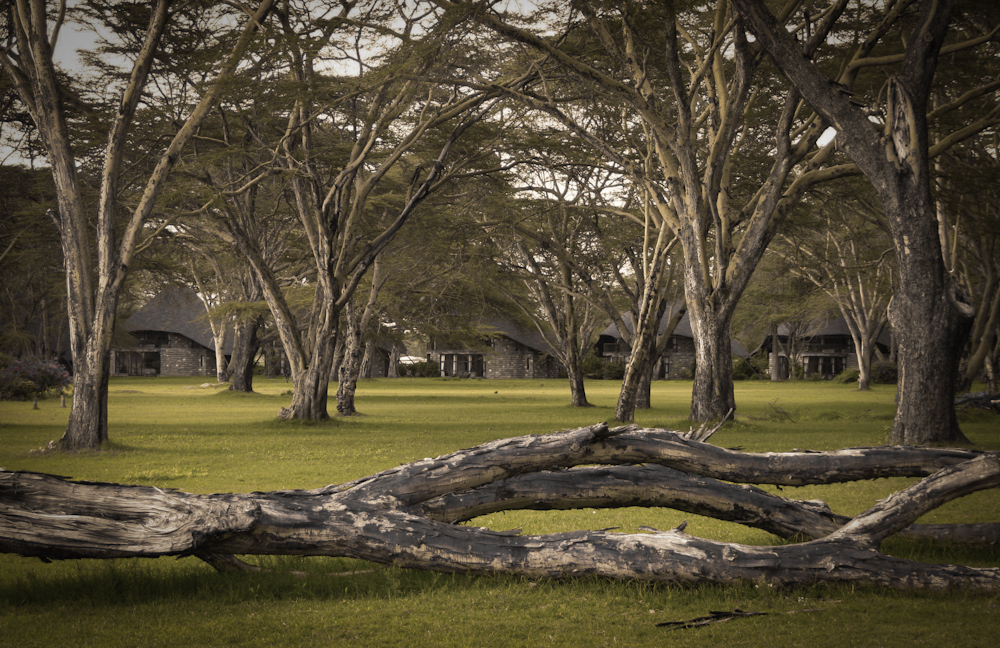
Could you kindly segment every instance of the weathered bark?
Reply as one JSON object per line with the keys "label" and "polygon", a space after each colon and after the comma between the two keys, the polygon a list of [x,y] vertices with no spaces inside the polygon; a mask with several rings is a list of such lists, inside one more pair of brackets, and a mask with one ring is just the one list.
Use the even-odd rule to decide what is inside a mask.
{"label": "weathered bark", "polygon": [[691,316],[692,329],[694,333],[695,353],[695,374],[692,395],[690,419],[694,421],[719,421],[731,418],[736,407],[733,382],[732,349],[729,313],[721,313],[710,310],[700,310],[700,304],[689,301],[689,312],[698,312],[699,316]]}
{"label": "weathered bark", "polygon": [[400,348],[397,344],[393,344],[391,351],[389,355],[389,360],[387,374],[387,378],[400,378],[400,362],[401,352]]}
{"label": "weathered bark", "polygon": [[988,391],[996,394],[998,390],[997,371],[997,358],[1000,357],[1000,332],[995,337],[994,347],[992,352],[987,358],[985,362],[987,375],[987,383]]}
{"label": "weathered bark", "polygon": [[344,416],[352,416],[356,414],[355,398],[357,382],[364,348],[361,342],[361,323],[357,321],[352,303],[348,302],[345,307],[346,333],[344,340],[344,353],[338,368],[338,387],[336,395],[336,408],[339,415]]}
{"label": "weathered bark", "polygon": [[11,45],[0,53],[0,61],[29,112],[49,155],[60,211],[56,219],[67,267],[67,299],[74,367],[74,398],[67,427],[59,443],[67,449],[100,447],[107,439],[107,391],[110,350],[120,294],[147,221],[167,178],[184,149],[222,93],[226,79],[232,75],[254,35],[271,9],[271,0],[262,0],[225,58],[216,79],[205,85],[205,92],[155,164],[136,207],[128,214],[119,201],[121,176],[126,145],[147,79],[169,18],[169,1],[154,2],[143,41],[113,115],[109,116],[107,138],[100,174],[100,193],[96,222],[96,264],[90,250],[93,221],[86,215],[75,172],[76,162],[60,89],[52,57],[45,1],[26,2],[8,3]]}
{"label": "weathered bark", "polygon": [[901,234],[896,242],[900,284],[889,307],[889,319],[899,343],[899,402],[889,443],[927,444],[932,443],[969,443],[960,428],[953,404],[959,381],[961,354],[973,322],[970,306],[967,312],[958,293],[958,285],[945,273],[937,238],[936,222],[927,205],[923,205],[901,191],[901,205],[894,209],[887,206],[887,212],[897,212],[890,220]]}
{"label": "weathered bark", "polygon": [[[637,384],[634,391],[634,399],[633,414],[635,409],[649,409],[651,405],[651,388],[656,365],[662,357],[677,325],[686,313],[685,301],[669,303],[665,295],[661,295],[654,322],[649,323],[652,331],[659,331],[647,337],[648,348],[642,369],[637,376]],[[663,318],[667,315],[668,305],[671,309],[670,316],[664,324]],[[622,394],[627,391],[623,382]]]}
{"label": "weathered bark", "polygon": [[258,346],[258,329],[260,325],[260,318],[240,319],[235,325],[233,354],[230,366],[231,373],[229,390],[249,393],[253,392],[253,377]]}
{"label": "weathered bark", "polygon": [[[928,98],[954,0],[923,0],[913,32],[906,37],[906,49],[899,68],[888,80],[878,102],[884,101],[885,127],[880,134],[864,110],[854,104],[810,61],[760,0],[732,0],[757,40],[813,109],[838,131],[837,143],[871,181],[885,209],[896,252],[900,284],[888,312],[900,350],[899,405],[889,441],[915,444],[967,442],[955,418],[953,402],[959,374],[959,359],[975,310],[961,298],[953,279],[945,273],[937,217],[931,198],[927,117]],[[880,24],[885,28],[863,41],[844,75],[851,84],[891,22],[888,18]]]}
{"label": "weathered bark", "polygon": [[590,407],[591,405],[587,399],[585,388],[585,377],[583,373],[581,361],[567,363],[565,366],[567,372],[570,385],[571,397],[571,405],[574,407]]}
{"label": "weathered bark", "polygon": [[772,322],[770,335],[771,345],[769,368],[770,374],[770,380],[773,382],[779,382],[782,380],[781,361],[781,344],[778,335],[778,326],[777,322]]}
{"label": "weathered bark", "polygon": [[[647,386],[652,369],[653,357],[658,346],[658,335],[660,323],[667,306],[663,286],[665,275],[669,273],[668,264],[670,253],[678,239],[667,240],[667,228],[661,228],[650,264],[644,271],[644,285],[634,322],[631,350],[625,370],[625,374],[616,407],[616,421],[629,422],[634,421],[635,409],[640,406],[644,380]],[[672,328],[664,334],[667,338],[672,332]],[[672,321],[675,327],[679,316]],[[648,406],[648,392],[645,400]]]}
{"label": "weathered bark", "polygon": [[[344,556],[426,570],[466,573],[510,573],[536,577],[596,576],[662,582],[730,582],[761,579],[777,585],[801,585],[819,582],[871,583],[902,589],[960,589],[1000,592],[1000,569],[978,569],[957,565],[929,565],[886,556],[877,550],[882,539],[905,530],[924,513],[964,494],[1000,486],[1000,456],[994,453],[906,447],[855,449],[821,453],[802,452],[751,454],[717,448],[669,431],[599,425],[551,434],[500,440],[454,454],[408,464],[349,483],[312,490],[241,494],[197,495],[146,487],[80,482],[34,473],[0,472],[0,551],[45,558],[108,558],[198,554],[213,564],[225,563],[226,554],[278,554]],[[608,507],[630,505],[667,505],[758,526],[788,537],[801,533],[818,539],[788,546],[744,546],[701,539],[676,530],[634,534],[588,531],[530,536],[446,523],[488,512],[516,508]],[[925,477],[850,521],[815,502],[799,502],[715,480],[787,484],[820,483],[903,475]]]}
{"label": "weathered bark", "polygon": [[[108,391],[110,350],[94,349],[91,341],[84,345],[84,352],[74,357],[73,394],[70,410],[70,421],[60,440],[60,446],[69,449],[94,449],[104,444],[108,438]],[[85,362],[79,362],[80,358],[86,358]]]}

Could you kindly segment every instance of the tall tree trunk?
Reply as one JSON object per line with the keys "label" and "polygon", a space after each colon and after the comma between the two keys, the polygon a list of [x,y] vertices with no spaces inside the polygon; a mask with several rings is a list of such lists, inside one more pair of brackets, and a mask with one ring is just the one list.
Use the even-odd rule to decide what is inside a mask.
{"label": "tall tree trunk", "polygon": [[369,339],[364,342],[363,349],[364,349],[358,373],[358,378],[371,378],[372,374],[374,358],[376,352],[376,343],[374,339]]}
{"label": "tall tree trunk", "polygon": [[780,353],[781,347],[778,335],[778,324],[773,322],[771,325],[771,360],[769,368],[770,370],[770,380],[773,382],[778,382],[782,380],[781,359]]}
{"label": "tall tree trunk", "polygon": [[260,322],[258,318],[237,321],[235,328],[235,335],[232,360],[230,366],[231,380],[229,390],[249,393],[253,392],[253,377],[255,361],[258,348],[258,339],[257,335]]}
{"label": "tall tree trunk", "polygon": [[633,422],[642,379],[650,372],[651,354],[657,346],[657,338],[660,322],[666,309],[666,300],[661,284],[665,273],[670,251],[675,243],[666,240],[667,228],[661,228],[654,250],[654,255],[645,274],[645,284],[638,314],[634,318],[634,329],[631,350],[616,408],[616,420],[623,422]]}
{"label": "tall tree trunk", "polygon": [[294,383],[293,398],[292,403],[286,408],[282,408],[277,416],[282,419],[323,420],[329,419],[328,406],[330,376],[332,371],[332,345],[327,345],[331,347],[327,353],[312,354],[314,361],[318,360],[321,364],[313,365],[306,371],[300,373],[300,378]]}
{"label": "tall tree trunk", "polygon": [[689,298],[689,312],[695,347],[695,373],[691,404],[690,420],[699,422],[720,421],[730,418],[735,410],[730,321],[731,313],[720,313],[703,308],[701,304],[695,306]]}
{"label": "tall tree trunk", "polygon": [[[661,336],[656,333],[648,339],[649,346],[646,353],[646,357],[642,372],[638,376],[638,384],[635,393],[635,409],[651,409],[651,390],[652,378],[656,363],[662,354],[661,349],[665,347],[665,339],[661,348],[661,338],[667,338],[672,332],[672,328]],[[655,320],[651,325],[654,331],[658,332],[662,319],[665,314],[667,304],[666,299],[661,297]]]}
{"label": "tall tree trunk", "polygon": [[997,372],[997,358],[1000,353],[1000,335],[995,335],[995,340],[992,353],[985,359],[985,366],[987,377],[987,388],[990,393],[997,393],[998,389]]}
{"label": "tall tree trunk", "polygon": [[355,403],[355,396],[358,376],[364,349],[361,343],[361,336],[360,323],[355,316],[353,305],[349,301],[344,310],[347,324],[346,334],[344,340],[344,356],[338,369],[337,410],[338,414],[345,416],[351,416],[357,414]]}
{"label": "tall tree trunk", "polygon": [[74,359],[73,395],[68,424],[59,442],[64,449],[96,449],[108,440],[108,391],[110,350],[95,348],[88,343],[86,352]]}
{"label": "tall tree trunk", "polygon": [[880,137],[874,132],[870,117],[830,83],[830,79],[802,54],[801,47],[774,18],[761,0],[733,0],[749,29],[814,110],[838,129],[837,142],[871,181],[885,209],[896,252],[900,284],[889,307],[889,318],[899,345],[899,403],[889,443],[921,444],[966,442],[955,416],[954,399],[959,373],[959,360],[975,311],[960,297],[958,287],[945,270],[938,220],[931,197],[930,184],[927,106],[939,56],[947,32],[954,0],[921,0],[918,19],[907,39],[903,61],[884,87],[886,126]]}
{"label": "tall tree trunk", "polygon": [[634,420],[642,377],[648,372],[648,347],[647,338],[651,333],[645,329],[649,327],[637,325],[637,329],[631,354],[626,365],[625,374],[616,407],[616,420],[627,423]]}
{"label": "tall tree trunk", "polygon": [[644,371],[640,377],[639,383],[636,395],[635,409],[641,409],[643,410],[651,408],[651,393],[652,375],[655,363],[651,359],[647,364],[646,371]]}
{"label": "tall tree trunk", "polygon": [[[339,312],[336,308],[332,298],[328,298],[323,306],[319,310],[319,315],[312,332],[312,348],[308,358],[308,364],[304,369],[300,362],[296,372],[296,363],[292,363],[292,377],[294,381],[293,400],[289,407],[280,409],[278,417],[284,419],[325,420],[329,418],[328,408],[329,386],[332,374],[339,319]],[[322,289],[317,287],[317,299],[322,299]],[[291,355],[288,345],[285,345],[286,355]]]}
{"label": "tall tree trunk", "polygon": [[573,407],[590,407],[591,405],[587,399],[584,382],[585,377],[583,372],[581,362],[568,362],[565,366],[568,376],[570,385],[572,404]]}
{"label": "tall tree trunk", "polygon": [[870,389],[871,375],[872,351],[874,344],[872,340],[862,337],[854,340],[859,368],[858,391],[866,391]]}
{"label": "tall tree trunk", "polygon": [[886,211],[893,228],[901,283],[889,307],[889,318],[899,342],[899,403],[889,443],[915,445],[934,443],[968,443],[958,424],[954,406],[954,397],[958,386],[961,354],[973,322],[971,307],[961,301],[958,285],[944,272],[935,216],[930,210],[930,201],[916,200],[904,185],[892,191],[900,202],[886,204]]}
{"label": "tall tree trunk", "polygon": [[400,366],[400,349],[397,344],[393,344],[389,358],[387,370],[387,378],[399,378],[400,376],[399,370]]}

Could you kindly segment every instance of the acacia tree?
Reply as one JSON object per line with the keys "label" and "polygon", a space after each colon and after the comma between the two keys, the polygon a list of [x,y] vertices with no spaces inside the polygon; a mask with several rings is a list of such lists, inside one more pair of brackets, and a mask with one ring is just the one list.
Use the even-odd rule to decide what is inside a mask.
{"label": "acacia tree", "polygon": [[482,215],[482,225],[501,255],[498,261],[504,270],[518,277],[526,295],[511,295],[511,299],[544,339],[566,371],[569,380],[572,407],[588,407],[584,379],[583,361],[590,348],[603,309],[591,295],[595,269],[604,264],[595,204],[603,202],[602,195],[613,181],[605,171],[591,165],[573,161],[573,155],[565,147],[551,148],[552,140],[539,142],[539,133],[517,139],[518,168],[510,187],[510,207],[501,206],[501,212]]}
{"label": "acacia tree", "polygon": [[938,190],[935,196],[945,266],[958,279],[977,310],[967,345],[959,389],[966,390],[985,372],[992,383],[989,391],[996,392],[998,341],[1000,337],[1000,203],[997,199],[997,188],[1000,181],[1000,163],[997,146],[1000,135],[994,132],[966,143],[935,163]]}
{"label": "acacia tree", "polygon": [[812,213],[794,229],[788,227],[780,236],[782,244],[775,249],[788,259],[790,271],[810,282],[829,297],[844,318],[852,337],[858,362],[859,375],[858,390],[868,390],[871,379],[871,365],[876,342],[888,323],[887,309],[894,289],[893,278],[895,268],[891,240],[883,228],[876,208],[856,195],[852,198],[843,191],[818,196]]}
{"label": "acacia tree", "polygon": [[[287,356],[294,384],[293,401],[278,414],[283,418],[327,419],[327,400],[341,314],[381,251],[388,245],[425,198],[470,161],[468,156],[449,154],[465,132],[491,110],[490,93],[462,93],[453,76],[463,74],[462,67],[450,65],[446,55],[461,43],[461,32],[454,23],[426,26],[412,8],[375,2],[363,21],[353,21],[353,5],[343,5],[341,20],[320,20],[301,13],[281,12],[289,84],[287,125],[268,142],[275,152],[276,165],[288,179],[291,206],[303,229],[311,260],[312,301],[307,318],[298,317],[283,296],[280,284],[251,242],[231,232],[257,274]],[[411,176],[398,202],[378,203],[379,189],[391,174]],[[331,74],[316,67],[323,48],[333,48],[340,58],[341,73]],[[367,47],[389,35],[396,42],[380,60],[371,59]],[[392,19],[398,19],[404,31],[392,34]]]}
{"label": "acacia tree", "polygon": [[[692,420],[724,419],[734,412],[730,328],[735,307],[778,224],[809,186],[847,172],[843,166],[824,168],[835,147],[815,148],[824,126],[820,120],[802,112],[798,92],[774,87],[770,78],[760,72],[758,50],[749,43],[726,1],[708,9],[661,4],[640,7],[630,3],[613,6],[595,2],[544,5],[535,30],[519,26],[521,16],[491,11],[473,3],[441,3],[471,9],[476,20],[543,55],[533,66],[545,80],[529,92],[516,93],[518,100],[549,115],[586,142],[641,187],[653,207],[651,217],[656,245],[651,258],[665,264],[667,244],[676,235],[682,247],[686,301],[696,344],[696,371],[691,408]],[[596,100],[619,106],[630,137],[612,142],[587,129],[581,117]],[[812,57],[834,23],[824,20],[816,24],[795,26],[805,41],[799,46]],[[637,337],[652,335],[645,314],[655,312],[654,303],[644,300]],[[651,262],[649,286],[664,268]],[[619,406],[618,420],[630,420],[632,413]],[[641,353],[648,346],[640,341],[632,350]],[[791,6],[781,16],[790,18]]]}
{"label": "acacia tree", "polygon": [[[966,441],[955,415],[953,400],[959,373],[959,360],[975,311],[965,300],[958,283],[946,272],[939,235],[938,220],[931,197],[930,158],[1000,120],[992,110],[932,145],[928,137],[928,101],[935,79],[938,57],[942,51],[959,51],[989,41],[990,33],[980,33],[977,20],[966,21],[957,32],[961,42],[946,44],[954,1],[919,1],[919,12],[911,25],[906,11],[917,0],[885,3],[881,19],[865,41],[857,47],[837,78],[832,80],[801,48],[759,0],[732,0],[748,27],[784,74],[818,114],[837,131],[836,142],[868,177],[881,201],[892,232],[900,283],[888,312],[899,345],[900,397],[890,442],[919,443]],[[950,100],[945,107],[934,109],[933,120],[1000,88],[991,77],[973,88],[939,88]],[[883,91],[862,101],[842,91],[853,86],[863,71],[882,76],[885,65],[892,69]],[[898,32],[906,46],[902,52],[888,45],[886,54],[875,56],[875,47]],[[830,16],[834,20],[843,14],[847,1],[832,4]],[[875,111],[857,104],[876,105]]]}
{"label": "acacia tree", "polygon": [[120,294],[147,220],[171,170],[177,164],[183,150],[221,94],[227,78],[231,76],[272,5],[272,0],[263,0],[252,9],[241,6],[239,35],[222,58],[214,78],[205,85],[199,103],[184,119],[166,148],[156,156],[156,165],[148,175],[140,201],[131,210],[119,202],[120,183],[129,134],[163,35],[177,15],[170,12],[170,0],[159,0],[150,6],[149,21],[135,49],[131,74],[106,117],[107,141],[99,167],[100,196],[96,211],[96,259],[91,247],[90,219],[79,184],[77,162],[65,108],[67,97],[55,69],[52,53],[64,21],[66,2],[61,3],[55,20],[50,24],[48,4],[42,0],[9,3],[4,14],[8,39],[0,60],[14,84],[44,143],[55,184],[59,208],[57,220],[66,268],[67,298],[74,369],[74,396],[68,424],[60,444],[67,448],[95,448],[107,440],[107,390],[110,350]]}

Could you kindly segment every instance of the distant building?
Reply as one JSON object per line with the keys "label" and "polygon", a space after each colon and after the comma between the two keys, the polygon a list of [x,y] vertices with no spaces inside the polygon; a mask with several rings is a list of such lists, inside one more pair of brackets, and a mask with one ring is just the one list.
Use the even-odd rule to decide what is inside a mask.
{"label": "distant building", "polygon": [[[769,363],[779,362],[779,378],[788,379],[792,363],[801,368],[803,377],[818,375],[825,379],[830,379],[848,369],[858,369],[859,365],[854,342],[847,324],[843,317],[817,322],[804,334],[793,336],[791,327],[787,324],[778,326],[777,333],[780,349],[776,355],[774,351],[774,344],[770,338],[763,344],[769,353]],[[888,355],[891,345],[891,335],[886,327],[876,341],[877,349]]]}
{"label": "distant building", "polygon": [[482,343],[474,348],[470,345],[441,339],[431,339],[427,359],[439,366],[441,376],[480,377],[491,379],[536,378],[560,378],[561,365],[555,358],[551,348],[537,331],[527,331],[507,320],[496,319],[481,322],[478,328],[482,333]]}
{"label": "distant building", "polygon": [[[664,353],[654,366],[653,379],[669,379],[692,378],[695,366],[695,346],[689,316],[686,312],[678,323],[669,339]],[[631,353],[631,348],[625,341],[616,325],[612,324],[599,335],[597,345],[597,355],[608,362],[626,363]],[[731,340],[732,354],[746,359],[749,354],[737,340]],[[624,313],[623,321],[629,332],[633,331],[632,317],[630,313]],[[658,335],[665,333],[669,318],[665,317],[661,322]]]}
{"label": "distant building", "polygon": [[[217,374],[216,365],[215,344],[203,302],[194,292],[187,288],[173,287],[161,292],[127,320],[123,326],[132,336],[134,343],[126,347],[117,347],[112,350],[112,376],[213,376]],[[232,335],[227,338],[226,356],[232,355]]]}

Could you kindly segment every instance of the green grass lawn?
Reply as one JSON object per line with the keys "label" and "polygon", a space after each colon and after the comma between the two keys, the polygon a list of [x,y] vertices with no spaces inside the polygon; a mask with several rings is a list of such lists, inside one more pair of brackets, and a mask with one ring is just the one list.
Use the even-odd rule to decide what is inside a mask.
{"label": "green grass lawn", "polygon": [[[339,558],[262,557],[250,560],[274,569],[270,574],[221,575],[196,559],[43,562],[0,554],[0,646],[715,646],[995,646],[1000,632],[1000,597],[960,593],[908,594],[874,588],[818,587],[779,591],[758,583],[721,586],[654,585],[600,581],[534,581],[526,578],[453,576],[386,568]],[[361,416],[315,424],[279,422],[274,415],[291,400],[285,380],[255,379],[256,395],[233,394],[197,379],[112,379],[110,390],[110,449],[99,453],[30,454],[62,434],[68,413],[55,399],[39,403],[0,402],[0,466],[10,470],[32,470],[89,480],[145,484],[200,493],[308,488],[346,481],[413,460],[451,452],[497,438],[554,431],[613,419],[619,384],[610,380],[587,383],[592,409],[571,409],[566,382],[415,379],[361,381],[356,399]],[[712,443],[751,451],[818,450],[885,443],[892,420],[895,387],[877,386],[867,394],[841,384],[737,382],[737,420],[714,435]],[[685,520],[694,535],[751,544],[773,544],[781,540],[760,531],[664,509],[625,509],[608,511],[508,512],[474,520],[475,525],[537,533],[590,528],[673,527]],[[783,489],[785,497],[826,499],[837,512],[854,515],[910,481],[884,479],[847,485]],[[656,382],[652,409],[637,413],[638,424],[687,430],[691,382]],[[903,558],[999,567],[1000,551],[963,549],[889,540],[884,549]],[[1000,512],[995,491],[963,498],[925,516],[924,522],[997,522]],[[1000,421],[994,415],[962,414],[963,431],[977,447],[1000,451]],[[736,608],[769,614],[701,628],[669,631],[654,625]],[[312,573],[304,579],[290,575],[295,569]]]}

